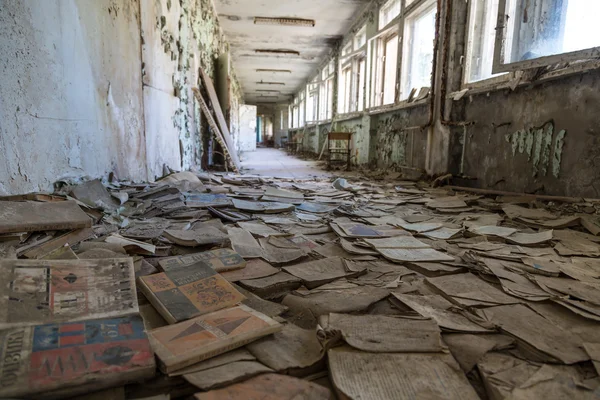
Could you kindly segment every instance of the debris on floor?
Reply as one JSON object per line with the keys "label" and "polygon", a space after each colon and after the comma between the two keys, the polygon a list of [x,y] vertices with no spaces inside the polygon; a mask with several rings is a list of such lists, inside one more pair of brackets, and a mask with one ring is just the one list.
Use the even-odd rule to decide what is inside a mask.
{"label": "debris on floor", "polygon": [[183,172],[149,184],[94,180],[78,186],[61,186],[52,194],[38,193],[0,198],[0,337],[0,397],[47,399],[180,399],[428,399],[469,399],[594,398],[600,395],[600,227],[597,211],[583,214],[580,210],[599,210],[600,203],[590,199],[565,203],[540,201],[532,197],[492,197],[424,182],[402,181],[399,173],[372,177],[358,173],[335,178],[303,179]]}

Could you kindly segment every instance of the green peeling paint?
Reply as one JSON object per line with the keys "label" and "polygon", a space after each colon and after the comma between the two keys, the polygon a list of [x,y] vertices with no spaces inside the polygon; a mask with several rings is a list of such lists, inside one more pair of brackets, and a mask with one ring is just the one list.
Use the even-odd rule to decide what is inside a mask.
{"label": "green peeling paint", "polygon": [[[541,176],[547,176],[549,168],[551,168],[553,177],[558,178],[561,166],[562,158],[562,153],[566,131],[562,130],[554,137],[554,123],[550,121],[542,126],[521,130],[505,136],[506,142],[510,144],[513,156],[517,156],[517,150],[519,154],[527,154],[528,158],[528,162],[532,163],[532,171],[534,177]],[[554,148],[552,145],[554,141]]]}
{"label": "green peeling paint", "polygon": [[554,154],[552,167],[552,171],[553,175],[557,178],[559,177],[561,163],[562,161],[562,154],[566,132],[565,130],[561,130],[557,135],[554,150]]}

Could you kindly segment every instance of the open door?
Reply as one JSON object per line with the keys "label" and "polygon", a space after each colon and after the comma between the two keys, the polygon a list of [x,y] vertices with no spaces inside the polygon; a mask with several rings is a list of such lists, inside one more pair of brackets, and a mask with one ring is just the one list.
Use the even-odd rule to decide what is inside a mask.
{"label": "open door", "polygon": [[240,127],[239,150],[243,152],[248,151],[256,151],[257,120],[257,107],[250,105],[240,105]]}

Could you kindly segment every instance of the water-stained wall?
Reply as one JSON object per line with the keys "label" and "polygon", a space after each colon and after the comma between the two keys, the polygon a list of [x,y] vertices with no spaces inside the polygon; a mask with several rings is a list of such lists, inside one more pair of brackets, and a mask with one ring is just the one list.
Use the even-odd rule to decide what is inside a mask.
{"label": "water-stained wall", "polygon": [[142,93],[142,64],[140,54],[140,20],[138,0],[3,0],[0,5],[0,168],[0,194],[51,190],[55,180],[85,177],[102,177],[113,171],[122,179],[144,180],[147,176]]}
{"label": "water-stained wall", "polygon": [[[192,93],[191,88],[199,85],[199,69],[203,69],[215,82],[216,76],[216,61],[220,54],[228,51],[228,46],[221,31],[216,13],[210,0],[144,0],[141,5],[143,39],[142,54],[144,65],[144,101],[148,143],[148,172],[151,177],[161,176],[164,164],[177,170],[200,164],[204,145],[208,140],[202,140],[202,135],[208,135],[207,127],[202,124],[203,117],[198,109]],[[241,95],[241,89],[234,73],[230,72],[230,105],[224,109],[233,138],[239,137],[239,110]]]}
{"label": "water-stained wall", "polygon": [[[190,88],[198,86],[199,68],[203,68],[214,79],[214,60],[227,49],[212,2],[207,0],[2,0],[0,8],[0,69],[2,76],[0,87],[0,194],[52,190],[52,184],[60,179],[103,178],[113,171],[119,178],[139,181],[152,180],[162,175],[164,165],[178,171],[199,164],[203,150],[201,136],[209,134]],[[228,114],[234,135],[239,129],[239,106],[242,92],[233,72],[231,78],[231,106]]]}
{"label": "water-stained wall", "polygon": [[600,197],[600,115],[593,110],[600,101],[600,70],[525,87],[520,87],[513,91],[509,89],[497,90],[485,94],[469,96],[464,101],[465,119],[474,121],[474,125],[468,127],[464,155],[464,175],[477,178],[477,186],[503,190],[577,196]]}

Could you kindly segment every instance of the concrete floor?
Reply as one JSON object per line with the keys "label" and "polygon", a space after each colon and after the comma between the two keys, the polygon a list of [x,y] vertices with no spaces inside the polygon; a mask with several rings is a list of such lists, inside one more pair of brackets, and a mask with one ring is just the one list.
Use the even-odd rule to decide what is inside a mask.
{"label": "concrete floor", "polygon": [[245,174],[258,175],[268,177],[293,178],[303,178],[328,177],[332,175],[319,167],[317,161],[303,160],[296,157],[288,155],[284,150],[269,148],[259,148],[255,151],[242,153],[241,162]]}

